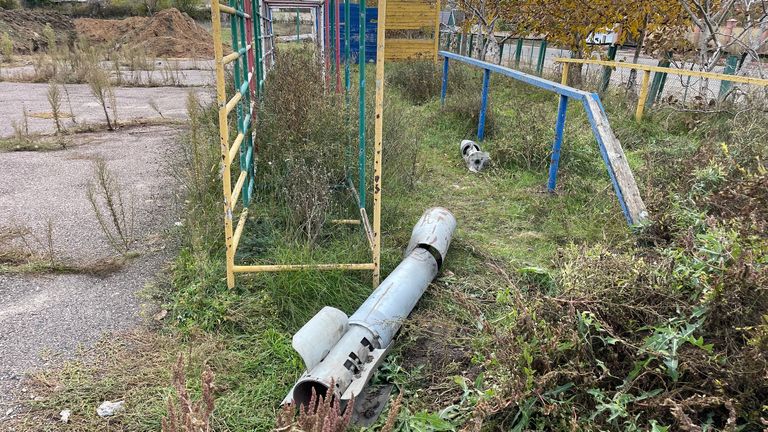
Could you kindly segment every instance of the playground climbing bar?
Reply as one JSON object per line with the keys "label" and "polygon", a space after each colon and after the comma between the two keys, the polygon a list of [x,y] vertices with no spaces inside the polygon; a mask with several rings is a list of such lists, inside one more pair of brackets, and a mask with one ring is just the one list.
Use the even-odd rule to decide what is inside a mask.
{"label": "playground climbing bar", "polygon": [[559,107],[556,122],[548,184],[549,191],[554,193],[565,124],[568,98],[582,101],[621,208],[629,224],[637,224],[647,219],[648,214],[623,150],[611,127],[598,95],[557,83],[513,69],[449,52],[440,50],[439,54],[443,59],[443,72],[441,94],[441,105],[444,105],[447,94],[450,60],[458,61],[483,70],[482,100],[478,126],[478,139],[482,140],[484,132],[485,112],[488,106],[490,73],[496,73],[559,95]]}
{"label": "playground climbing bar", "polygon": [[[374,150],[374,209],[372,229],[364,208],[360,208],[362,220],[339,220],[344,224],[362,224],[369,239],[372,255],[370,262],[357,263],[275,264],[240,265],[235,262],[236,252],[244,232],[254,192],[256,147],[253,136],[267,74],[274,63],[274,41],[271,18],[271,7],[311,8],[324,15],[325,28],[315,29],[321,34],[331,25],[335,25],[336,41],[332,48],[338,56],[338,23],[329,23],[323,7],[323,0],[230,0],[227,5],[214,0],[211,5],[213,42],[214,47],[222,180],[224,200],[224,224],[226,255],[226,281],[230,288],[234,287],[236,273],[311,270],[358,270],[373,271],[374,288],[379,283],[380,240],[382,128],[381,121],[383,90],[383,63],[377,66],[376,140]],[[233,53],[225,55],[222,37],[221,14],[229,14]],[[225,68],[231,68],[234,86],[227,93]],[[230,116],[234,117],[236,136],[230,143]],[[335,65],[338,86],[340,75],[338,58]],[[379,50],[383,53],[384,37],[380,34]],[[361,191],[366,183],[361,177]],[[238,211],[237,224],[233,222]]]}

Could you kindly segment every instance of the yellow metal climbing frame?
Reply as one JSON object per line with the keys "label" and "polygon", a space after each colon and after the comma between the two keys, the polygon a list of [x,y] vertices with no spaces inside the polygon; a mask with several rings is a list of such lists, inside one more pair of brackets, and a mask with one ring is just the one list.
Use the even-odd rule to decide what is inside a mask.
{"label": "yellow metal climbing frame", "polygon": [[[212,0],[211,5],[213,42],[214,46],[222,180],[224,200],[224,225],[226,252],[226,278],[228,287],[235,287],[235,273],[247,273],[316,270],[343,270],[372,271],[373,287],[378,286],[380,277],[382,164],[384,33],[383,20],[378,30],[378,59],[376,67],[376,94],[373,199],[373,221],[369,221],[365,208],[360,208],[360,219],[346,219],[331,221],[336,223],[361,225],[365,231],[371,250],[371,262],[356,263],[240,265],[235,262],[235,257],[248,217],[248,207],[252,202],[255,178],[254,174],[256,151],[253,141],[253,127],[256,123],[260,99],[269,69],[274,58],[274,39],[268,5],[257,0],[230,0],[228,5],[220,4],[218,0]],[[225,56],[222,37],[221,13],[229,15],[232,35],[232,53]],[[225,69],[230,63],[233,70],[234,94],[228,98],[225,77]],[[230,144],[229,118],[233,110],[236,114],[237,135]],[[233,189],[232,184],[233,169],[239,173]],[[386,10],[386,0],[380,0],[380,10]],[[239,207],[239,216],[235,227],[234,216]]]}

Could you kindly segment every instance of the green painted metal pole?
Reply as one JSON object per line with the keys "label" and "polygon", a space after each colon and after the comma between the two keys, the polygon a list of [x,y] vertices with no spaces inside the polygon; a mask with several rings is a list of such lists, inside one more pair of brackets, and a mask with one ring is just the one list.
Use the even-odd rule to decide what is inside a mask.
{"label": "green painted metal pole", "polygon": [[358,127],[359,131],[358,154],[358,191],[361,209],[366,207],[366,186],[365,182],[366,158],[365,125],[365,94],[366,82],[365,78],[366,58],[366,0],[360,0],[359,7],[359,53],[358,57],[359,73],[359,123]]}
{"label": "green painted metal pole", "polygon": [[[234,52],[239,51],[242,40],[240,35],[244,29],[241,18],[235,14],[230,17],[230,26],[232,41],[232,47]],[[244,75],[247,76],[248,67],[247,66],[247,59],[244,64],[243,62],[248,56],[242,55],[234,61],[233,68],[233,80],[236,91],[240,90]],[[243,118],[244,116],[242,103],[236,104],[236,126],[237,132],[245,134]],[[241,169],[247,164],[246,155],[244,151],[245,145],[240,147],[240,154],[239,162]],[[247,191],[243,187],[242,199],[246,206],[248,201]],[[236,0],[229,0],[229,6],[239,10]],[[243,98],[247,102],[247,91]],[[237,203],[233,203],[233,206]]]}
{"label": "green painted metal pole", "polygon": [[655,99],[656,101],[660,101],[665,87],[665,84],[669,74],[664,73],[662,76],[658,91]]}
{"label": "green painted metal pole", "polygon": [[[733,55],[728,55],[726,59],[725,67],[723,73],[729,75],[734,75],[739,61],[739,56]],[[718,97],[719,100],[723,100],[729,92],[733,82],[727,81],[721,81],[721,84]]]}
{"label": "green painted metal pole", "polygon": [[263,57],[262,49],[261,30],[262,17],[261,12],[260,5],[258,0],[251,0],[252,6],[255,45],[254,47],[256,82],[256,93],[258,97],[260,97],[263,89],[262,87],[264,78]]}
{"label": "green painted metal pole", "polygon": [[471,33],[470,36],[469,43],[469,47],[467,55],[470,57],[472,57],[474,41],[474,33]]}
{"label": "green painted metal pole", "polygon": [[545,39],[541,41],[539,49],[538,59],[537,63],[536,70],[538,76],[542,76],[544,66],[547,47],[548,43]]}
{"label": "green painted metal pole", "polygon": [[[665,79],[667,74],[665,73],[655,72],[651,83],[647,97],[644,102],[646,109],[652,107],[657,97],[660,93],[660,89],[662,88],[662,83]],[[658,62],[658,67],[667,67],[670,65],[670,61],[668,57],[666,57]]]}
{"label": "green painted metal pole", "polygon": [[299,10],[297,7],[296,12],[296,40],[297,42],[300,41],[300,21]]}
{"label": "green painted metal pole", "polygon": [[515,53],[515,68],[519,70],[523,46],[523,38],[518,38]]}
{"label": "green painted metal pole", "polygon": [[529,60],[529,65],[528,63],[529,68],[532,68],[533,66],[533,54],[536,40],[531,40]]}
{"label": "green painted metal pole", "polygon": [[501,65],[502,63],[504,48],[506,40],[505,38],[499,45],[499,59],[498,64]]}
{"label": "green painted metal pole", "polygon": [[[599,92],[602,93],[606,91],[609,85],[610,79],[612,72],[613,68],[604,65],[601,78],[601,83],[599,87]],[[607,56],[607,60],[611,61],[615,60],[616,55],[618,46],[615,44],[609,45]]]}

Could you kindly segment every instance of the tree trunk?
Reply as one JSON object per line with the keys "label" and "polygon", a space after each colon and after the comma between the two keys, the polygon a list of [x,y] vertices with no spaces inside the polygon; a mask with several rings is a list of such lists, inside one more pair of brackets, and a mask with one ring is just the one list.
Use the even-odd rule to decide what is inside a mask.
{"label": "tree trunk", "polygon": [[[646,30],[648,19],[647,14],[645,18],[645,23],[641,31],[633,57],[633,63],[637,64],[639,60],[640,55],[646,34]],[[634,93],[637,77],[637,70],[633,69],[630,72],[629,79],[627,85],[627,91]]]}
{"label": "tree trunk", "polygon": [[[567,84],[573,87],[580,87],[583,81],[582,78],[583,63],[571,63],[569,67],[568,81]],[[578,59],[584,58],[583,48],[580,42],[576,49],[572,51],[572,57]]]}

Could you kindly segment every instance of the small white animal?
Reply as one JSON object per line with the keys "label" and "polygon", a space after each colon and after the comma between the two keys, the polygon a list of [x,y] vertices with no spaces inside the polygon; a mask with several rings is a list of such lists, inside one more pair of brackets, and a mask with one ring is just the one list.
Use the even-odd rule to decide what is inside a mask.
{"label": "small white animal", "polygon": [[476,142],[469,140],[463,140],[460,147],[462,156],[467,164],[468,169],[472,172],[479,172],[486,168],[490,163],[491,161],[489,153],[481,151],[480,147]]}

